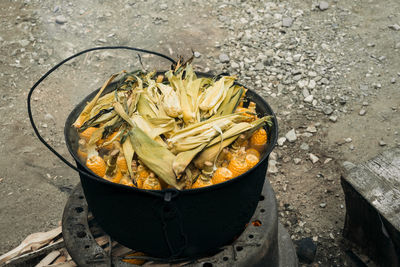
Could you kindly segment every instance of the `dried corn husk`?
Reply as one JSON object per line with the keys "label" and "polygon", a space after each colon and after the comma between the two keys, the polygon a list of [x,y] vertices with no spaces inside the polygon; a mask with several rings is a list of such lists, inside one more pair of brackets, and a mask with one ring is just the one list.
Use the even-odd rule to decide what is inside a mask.
{"label": "dried corn husk", "polygon": [[166,147],[167,146],[164,141],[160,138],[160,135],[174,130],[175,128],[175,124],[173,119],[169,118],[151,118],[148,120],[137,114],[133,114],[130,119],[140,128],[148,135],[153,139],[160,143],[162,145]]}
{"label": "dried corn husk", "polygon": [[238,138],[240,134],[245,133],[246,135],[246,139],[256,130],[265,125],[266,121],[270,120],[270,116],[266,116],[250,123],[243,122],[236,124],[222,134],[222,136],[218,136],[211,141],[206,147],[198,156],[194,161],[197,168],[202,168],[205,161],[214,161],[223,147],[229,146],[232,143]]}
{"label": "dried corn husk", "polygon": [[161,84],[163,83],[158,83],[157,86],[161,91],[164,97],[163,96],[162,102],[162,106],[167,115],[173,118],[176,118],[178,117],[183,113],[180,103],[179,97],[177,93],[173,90],[173,88],[167,85]]}
{"label": "dried corn husk", "polygon": [[133,92],[132,92],[127,102],[129,108],[128,109],[128,115],[131,116],[137,109],[137,104],[139,100],[140,96],[140,93],[136,90]]}
{"label": "dried corn husk", "polygon": [[90,112],[90,116],[92,117],[96,115],[101,109],[106,109],[110,107],[111,107],[112,103],[115,99],[115,94],[114,92],[110,92],[110,93],[100,97],[96,103],[96,104]]}
{"label": "dried corn husk", "polygon": [[239,135],[245,132],[250,135],[256,130],[265,125],[265,122],[269,120],[270,116],[266,116],[250,123],[246,122],[244,122],[238,123],[234,125],[229,129],[223,133],[222,137],[221,136],[219,136],[213,139],[207,146],[208,147],[209,147],[220,142],[221,138],[223,139],[227,139],[234,136]]}
{"label": "dried corn husk", "polygon": [[221,104],[224,100],[227,94],[228,90],[233,84],[236,78],[237,77],[231,76],[224,76],[219,80],[213,84],[213,85],[206,89],[204,96],[199,106],[200,110],[204,111],[204,117],[209,117],[216,113]]}
{"label": "dried corn husk", "polygon": [[[123,142],[122,147],[125,159],[127,163],[128,171],[131,178],[131,179],[135,179],[135,176],[132,170],[132,166],[131,165],[133,158],[134,154],[134,150],[129,137],[125,140],[125,142]],[[136,181],[135,182],[136,184]]]}
{"label": "dried corn husk", "polygon": [[102,87],[96,95],[85,107],[79,116],[73,124],[74,127],[78,128],[82,126],[85,121],[89,119],[90,115],[90,113],[100,97],[105,88],[119,75],[126,71],[123,71],[112,75],[103,85]]}
{"label": "dried corn husk", "polygon": [[178,179],[180,178],[182,174],[190,163],[191,163],[194,157],[206,147],[207,143],[204,143],[196,148],[188,151],[181,152],[177,154],[175,159],[173,162],[173,169]]}
{"label": "dried corn husk", "polygon": [[228,89],[227,95],[214,116],[220,116],[233,113],[236,108],[240,102],[241,96],[243,93],[243,88],[239,88],[239,90],[236,90],[238,86],[233,86]]}
{"label": "dried corn husk", "polygon": [[112,127],[112,126],[117,124],[119,119],[119,118],[117,115],[100,127],[94,132],[93,133],[89,140],[88,145],[92,145],[99,141],[101,138],[102,140],[103,134],[104,132],[107,127]]}
{"label": "dried corn husk", "polygon": [[174,131],[176,128],[176,124],[174,119],[167,117],[163,117],[165,118],[159,117],[161,118],[149,118],[148,121],[152,126],[153,127],[154,135],[159,135]]}
{"label": "dried corn husk", "polygon": [[186,124],[190,124],[195,122],[196,118],[196,117],[192,109],[190,104],[190,100],[188,97],[186,88],[182,80],[182,73],[178,74],[180,75],[166,75],[168,78],[170,83],[176,91],[179,97],[180,103],[182,110],[183,119]]}
{"label": "dried corn husk", "polygon": [[168,145],[171,149],[173,153],[177,153],[193,149],[201,145],[209,142],[217,135],[219,130],[224,131],[233,125],[233,121],[229,118],[219,118],[217,120],[203,124],[184,132],[173,135],[168,141]]}
{"label": "dried corn husk", "polygon": [[158,109],[156,105],[152,102],[147,94],[143,92],[144,93],[141,93],[138,101],[137,106],[138,113],[142,116],[146,118],[154,118],[158,117],[159,110]]}
{"label": "dried corn husk", "polygon": [[206,81],[211,81],[211,79],[209,78],[197,78],[197,77],[191,66],[192,65],[187,65],[185,71],[186,74],[183,83],[186,89],[186,92],[191,110],[194,114],[195,118],[195,122],[201,121],[200,120],[200,116],[199,107],[201,91],[200,90],[202,86],[202,85],[206,83]]}
{"label": "dried corn husk", "polygon": [[124,130],[119,130],[116,135],[112,136],[114,137],[108,141],[101,144],[101,147],[103,147],[113,143],[115,141],[122,135],[123,131]]}
{"label": "dried corn husk", "polygon": [[168,149],[162,146],[158,143],[152,139],[138,127],[132,127],[130,134],[130,138],[132,145],[140,160],[152,171],[161,179],[166,183],[178,189],[182,189],[183,184],[177,182],[175,174],[172,167],[175,159],[175,155],[171,153]]}
{"label": "dried corn husk", "polygon": [[117,113],[132,127],[129,133],[130,140],[132,145],[133,149],[143,163],[161,179],[166,183],[178,189],[182,189],[183,184],[177,182],[175,174],[172,168],[175,159],[175,155],[166,148],[154,140],[142,130],[138,127],[134,121],[130,119],[123,109],[122,105],[119,103],[115,103],[114,107]]}
{"label": "dried corn husk", "polygon": [[242,120],[246,119],[238,113],[234,114],[230,114],[218,117],[208,119],[188,126],[173,133],[170,139],[171,142],[176,142],[176,140],[182,138],[193,135],[198,133],[200,128],[198,127],[204,127],[202,126],[207,125],[209,126],[205,128],[209,128],[212,127],[213,123],[214,123],[219,120],[228,119],[234,122],[239,122]]}
{"label": "dried corn husk", "polygon": [[113,108],[111,107],[107,109],[102,109],[96,114],[86,121],[78,130],[80,132],[84,131],[85,130],[90,127],[96,127],[110,120],[116,116],[115,112],[113,112]]}
{"label": "dried corn husk", "polygon": [[215,161],[216,158],[220,152],[223,148],[228,146],[232,143],[237,139],[239,135],[237,135],[232,137],[222,140],[224,141],[207,148],[200,153],[193,162],[197,168],[201,169],[204,167],[204,163],[207,161]]}

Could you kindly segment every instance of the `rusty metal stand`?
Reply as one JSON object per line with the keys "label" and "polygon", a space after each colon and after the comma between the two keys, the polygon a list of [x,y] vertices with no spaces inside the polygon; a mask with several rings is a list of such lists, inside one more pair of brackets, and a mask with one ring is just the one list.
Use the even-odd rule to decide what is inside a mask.
{"label": "rusty metal stand", "polygon": [[[297,256],[291,240],[288,233],[278,222],[275,195],[270,187],[264,187],[257,209],[251,221],[256,222],[254,226],[252,222],[239,237],[230,245],[223,247],[220,252],[212,256],[198,259],[185,260],[187,266],[195,267],[206,266],[210,267],[215,266],[262,266],[293,267],[297,266]],[[83,192],[82,188],[79,183],[72,193],[67,203],[64,211],[62,224],[63,228],[63,234],[66,247],[73,260],[80,266],[93,266],[104,267],[108,266],[127,267],[138,266],[123,262],[120,257],[113,257],[97,244],[89,226],[88,219],[88,207]],[[265,183],[270,183],[267,179]]]}

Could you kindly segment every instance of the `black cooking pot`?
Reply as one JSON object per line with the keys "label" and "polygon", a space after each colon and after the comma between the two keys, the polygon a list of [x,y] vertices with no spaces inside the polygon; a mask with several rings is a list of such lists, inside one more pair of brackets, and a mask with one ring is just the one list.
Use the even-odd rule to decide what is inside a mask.
{"label": "black cooking pot", "polygon": [[[160,191],[149,191],[110,182],[93,174],[79,159],[77,152],[79,136],[72,125],[88,101],[92,99],[99,90],[95,90],[76,106],[67,119],[64,132],[67,146],[69,151],[75,160],[79,172],[82,185],[88,205],[99,225],[115,240],[128,247],[155,257],[166,258],[181,258],[199,256],[214,252],[219,248],[230,243],[242,232],[252,216],[256,208],[264,182],[268,165],[268,156],[275,145],[278,131],[277,120],[271,108],[263,98],[251,90],[247,90],[247,98],[256,103],[258,115],[272,115],[273,126],[265,128],[268,134],[268,142],[266,150],[259,163],[252,169],[236,178],[210,187],[186,190],[167,189]],[[114,89],[116,82],[107,87],[104,94]],[[52,148],[45,144],[50,150],[58,155]],[[198,77],[207,75],[198,73]],[[35,133],[39,134],[34,124]],[[27,106],[30,110],[30,99]]]}

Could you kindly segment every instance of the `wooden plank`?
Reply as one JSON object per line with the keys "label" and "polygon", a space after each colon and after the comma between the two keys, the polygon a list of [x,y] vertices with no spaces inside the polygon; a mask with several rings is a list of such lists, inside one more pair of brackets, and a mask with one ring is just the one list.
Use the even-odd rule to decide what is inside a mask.
{"label": "wooden plank", "polygon": [[353,186],[355,190],[363,196],[397,231],[400,231],[400,148],[396,148],[386,151],[374,158],[350,170],[348,174],[344,176],[344,179]]}
{"label": "wooden plank", "polygon": [[57,257],[61,255],[60,251],[56,250],[55,250],[51,252],[38,263],[35,267],[44,267],[51,264]]}
{"label": "wooden plank", "polygon": [[64,246],[64,242],[62,238],[54,243],[32,252],[25,254],[19,256],[10,260],[11,261],[7,263],[7,267],[31,266],[35,265],[31,263],[35,262],[35,264],[39,261],[38,258],[42,257],[46,254],[51,252],[52,251],[62,248]]}

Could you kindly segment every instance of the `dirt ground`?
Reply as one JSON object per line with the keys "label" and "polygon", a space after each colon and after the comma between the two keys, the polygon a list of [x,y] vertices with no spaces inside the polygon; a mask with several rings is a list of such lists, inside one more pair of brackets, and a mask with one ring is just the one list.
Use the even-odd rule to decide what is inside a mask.
{"label": "dirt ground", "polygon": [[[49,69],[63,59],[83,49],[98,46],[125,45],[155,50],[173,57],[179,55],[190,56],[192,49],[200,53],[195,61],[199,71],[227,71],[238,74],[241,82],[251,88],[255,88],[271,105],[279,120],[279,137],[283,137],[293,128],[297,138],[294,142],[286,141],[274,150],[275,170],[268,174],[278,199],[280,220],[295,240],[305,237],[312,237],[317,246],[317,255],[314,262],[321,266],[352,266],[346,254],[347,250],[358,250],[341,237],[345,213],[345,204],[340,182],[343,162],[348,161],[357,164],[385,150],[400,144],[400,14],[400,2],[396,0],[377,1],[371,0],[352,0],[328,1],[328,9],[320,8],[317,1],[195,1],[157,1],[153,0],[84,1],[0,0],[0,113],[0,197],[0,255],[20,243],[27,234],[51,229],[58,225],[69,193],[79,180],[78,176],[42,145],[35,136],[28,120],[26,100],[29,88]],[[107,76],[122,69],[133,69],[139,66],[136,54],[128,51],[109,51],[91,53],[67,64],[46,79],[33,96],[33,111],[39,129],[47,141],[65,157],[70,159],[63,136],[63,124],[72,107],[91,91],[100,86]],[[151,68],[167,68],[168,62],[143,55],[143,63]],[[314,96],[309,102],[302,80],[307,80],[309,91]],[[282,26],[284,17],[291,17],[293,24]],[[221,62],[221,53],[229,56],[229,62]],[[312,164],[310,152],[320,160]],[[295,49],[289,45],[291,41],[297,42]],[[264,66],[258,67],[257,62],[264,60]],[[316,81],[316,89],[311,85],[310,80]],[[296,52],[301,56],[299,60],[294,60]],[[293,69],[301,69],[300,74]]]}

